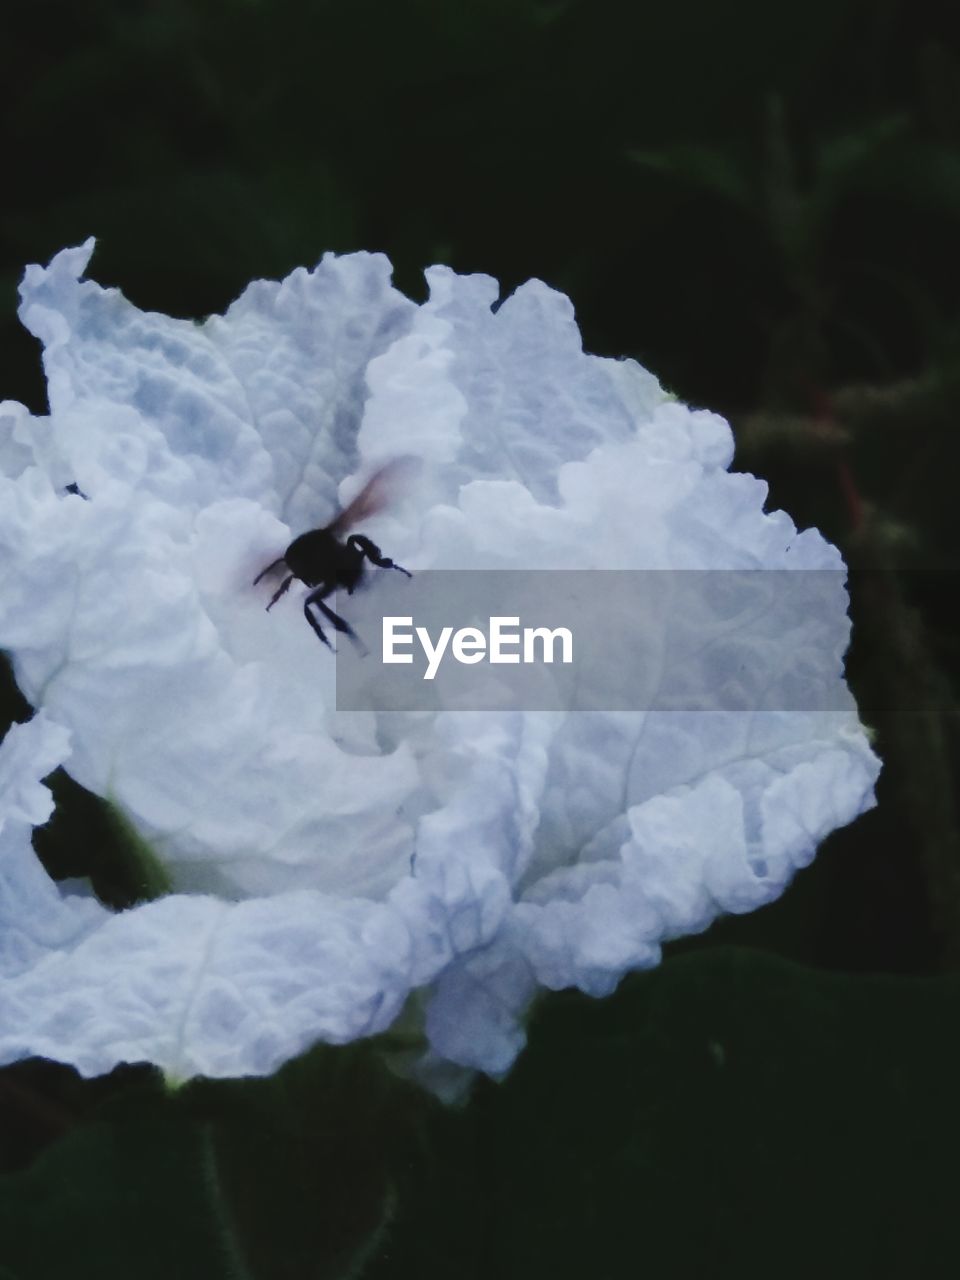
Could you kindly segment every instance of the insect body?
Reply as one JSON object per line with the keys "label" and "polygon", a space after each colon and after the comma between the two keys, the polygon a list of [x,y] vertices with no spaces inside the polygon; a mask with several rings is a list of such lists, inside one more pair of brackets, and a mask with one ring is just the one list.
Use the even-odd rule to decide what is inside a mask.
{"label": "insect body", "polygon": [[254,586],[273,569],[283,565],[288,573],[267,606],[268,611],[286,592],[296,578],[312,589],[304,601],[304,614],[320,640],[333,648],[313,610],[318,610],[337,632],[344,633],[362,648],[362,643],[348,623],[325,603],[325,598],[341,586],[350,595],[363,577],[366,560],[378,567],[393,568],[411,578],[410,573],[382,554],[380,548],[364,535],[355,533],[343,539],[349,528],[382,510],[388,498],[389,481],[394,477],[403,459],[382,468],[371,478],[353,501],[327,526],[301,534],[287,548],[284,555],[266,567],[254,580]]}

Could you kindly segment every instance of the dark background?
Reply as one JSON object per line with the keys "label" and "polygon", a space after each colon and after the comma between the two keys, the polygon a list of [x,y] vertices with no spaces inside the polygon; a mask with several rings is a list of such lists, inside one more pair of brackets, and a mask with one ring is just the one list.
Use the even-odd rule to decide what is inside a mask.
{"label": "dark background", "polygon": [[[934,5],[852,0],[629,3],[624,0],[306,0],[67,4],[8,3],[1,14],[0,395],[45,408],[37,346],[15,321],[16,284],[25,265],[96,233],[93,276],[146,308],[192,317],[223,309],[252,277],[278,277],[330,250],[383,249],[403,290],[423,297],[422,268],[436,261],[497,276],[506,291],[534,275],[571,294],[588,351],[639,358],[684,400],[725,412],[738,435],[738,465],[770,480],[772,502],[836,540],[854,569],[852,680],[885,766],[877,809],[832,838],[778,904],[673,947],[660,970],[628,979],[606,1003],[562,993],[539,1006],[527,1052],[505,1085],[480,1084],[467,1108],[449,1113],[389,1081],[366,1050],[308,1055],[273,1081],[193,1086],[170,1096],[147,1067],[86,1083],[56,1064],[25,1062],[0,1073],[0,1278],[64,1277],[450,1277],[631,1276],[956,1275],[960,1244],[956,1205],[960,1134],[960,841],[956,805],[958,641],[953,623],[960,374],[960,64],[955,33]],[[111,860],[114,834],[98,803],[60,779],[58,815],[37,846],[54,873],[91,872],[105,898],[119,904],[137,896]],[[27,716],[8,681],[0,715]]]}

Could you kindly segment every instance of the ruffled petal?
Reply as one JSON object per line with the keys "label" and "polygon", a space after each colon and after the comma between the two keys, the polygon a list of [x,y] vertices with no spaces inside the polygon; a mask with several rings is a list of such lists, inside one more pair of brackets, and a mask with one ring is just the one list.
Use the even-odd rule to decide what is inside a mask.
{"label": "ruffled petal", "polygon": [[[503,1074],[523,1044],[523,1018],[540,986],[608,993],[626,971],[658,962],[662,942],[776,897],[828,832],[870,806],[877,768],[841,672],[849,634],[841,556],[814,530],[799,533],[784,512],[765,512],[766,485],[731,472],[732,433],[719,416],[678,404],[637,364],[584,354],[569,300],[535,280],[499,304],[496,281],[432,268],[429,301],[418,308],[393,289],[387,259],[370,253],[325,258],[315,270],[251,285],[225,315],[196,324],[138,311],[117,292],[83,280],[91,242],[26,272],[21,317],[44,344],[51,414],[37,419],[17,404],[0,405],[0,634],[23,692],[41,712],[0,747],[0,919],[7,927],[0,993],[0,1058],[43,1052],[93,1074],[122,1061],[154,1061],[175,1076],[266,1073],[317,1039],[340,1042],[386,1029],[414,997],[427,1039],[421,1078],[450,1094],[468,1069]],[[278,579],[253,582],[299,532],[324,525],[376,466],[403,454],[423,464],[389,511],[370,517],[370,534],[402,565],[422,569],[651,570],[672,572],[817,571],[827,584],[788,645],[767,574],[738,586],[733,603],[664,590],[659,645],[608,665],[610,705],[627,675],[648,681],[647,712],[337,713],[334,663],[303,618],[301,583],[266,611]],[[41,776],[61,761],[80,783],[117,804],[164,863],[176,892],[117,915],[52,883],[31,852],[28,828],[50,814]],[[742,711],[665,712],[656,702],[697,668],[698,677],[733,694]],[[697,648],[712,609],[750,609],[768,618],[768,634]],[[795,667],[808,646],[823,654],[820,710],[800,710]]]}

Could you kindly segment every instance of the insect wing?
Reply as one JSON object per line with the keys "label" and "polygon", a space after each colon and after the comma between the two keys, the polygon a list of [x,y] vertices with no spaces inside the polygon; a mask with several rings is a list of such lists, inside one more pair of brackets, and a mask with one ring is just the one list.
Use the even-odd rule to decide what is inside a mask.
{"label": "insect wing", "polygon": [[397,488],[405,476],[411,473],[415,460],[409,457],[401,457],[388,462],[374,473],[357,494],[326,528],[335,538],[346,534],[351,528],[381,512],[390,505]]}

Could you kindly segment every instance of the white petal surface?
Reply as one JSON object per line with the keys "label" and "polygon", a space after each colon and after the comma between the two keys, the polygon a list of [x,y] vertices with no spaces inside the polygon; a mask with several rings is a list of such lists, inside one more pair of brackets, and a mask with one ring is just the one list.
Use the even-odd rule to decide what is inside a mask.
{"label": "white petal surface", "polygon": [[107,919],[109,913],[89,898],[63,896],[36,858],[31,843],[32,827],[47,822],[53,807],[51,792],[40,782],[65,760],[69,753],[69,734],[42,712],[25,725],[13,725],[0,744],[0,1060],[6,1060],[2,1045],[8,1035],[13,1048],[10,1058],[38,1051],[30,1044],[30,1029],[13,1010],[8,1021],[6,1014],[7,994],[16,988],[15,980],[34,971],[53,954],[69,956],[76,946]]}
{"label": "white petal surface", "polygon": [[[703,928],[721,911],[746,911],[777,895],[826,834],[870,806],[877,768],[841,679],[849,633],[839,554],[814,531],[799,533],[784,513],[765,513],[766,485],[729,471],[733,437],[721,418],[674,403],[639,365],[584,354],[569,300],[534,280],[496,307],[496,281],[431,268],[429,301],[418,308],[394,290],[382,255],[326,256],[317,269],[250,286],[226,314],[199,325],[139,311],[116,292],[82,280],[93,242],[26,272],[21,317],[44,344],[52,414],[34,419],[19,405],[0,405],[0,638],[27,698],[71,734],[70,774],[119,806],[163,860],[177,892],[118,915],[60,893],[31,856],[27,823],[46,819],[40,759],[64,759],[63,730],[17,729],[10,757],[0,922],[50,914],[52,933],[31,924],[10,950],[0,989],[0,1059],[41,1052],[97,1073],[122,1060],[153,1060],[175,1075],[265,1073],[318,1038],[339,1042],[385,1029],[417,991],[429,1041],[423,1078],[452,1081],[458,1066],[502,1074],[523,1044],[523,1015],[540,985],[607,993],[626,970],[656,963],[664,939]],[[333,664],[302,617],[302,586],[264,611],[279,580],[252,581],[301,531],[324,524],[378,464],[406,453],[422,460],[419,478],[368,530],[396,561],[412,568],[832,570],[837,588],[812,623],[835,661],[836,711],[763,712],[747,700],[742,713],[336,713]],[[654,693],[699,621],[681,615],[658,663],[647,663]],[[25,774],[14,764],[26,733],[41,736]],[[789,707],[791,670],[772,667]]]}
{"label": "white petal surface", "polygon": [[302,892],[227,904],[209,896],[176,895],[114,915],[69,948],[55,950],[16,981],[0,984],[0,1060],[10,1060],[28,1045],[30,1053],[69,1060],[85,1075],[101,1074],[123,1060],[157,1062],[174,1078],[267,1074],[320,1038],[339,1043],[385,1029],[399,1012],[410,976],[408,940],[384,907],[369,903],[330,902],[317,893]]}

